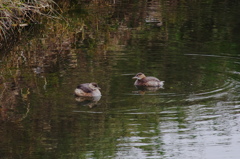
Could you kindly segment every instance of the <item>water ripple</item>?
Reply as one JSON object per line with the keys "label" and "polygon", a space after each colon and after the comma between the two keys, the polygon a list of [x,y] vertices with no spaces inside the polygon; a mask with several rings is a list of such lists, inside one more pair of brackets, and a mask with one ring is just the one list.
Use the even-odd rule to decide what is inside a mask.
{"label": "water ripple", "polygon": [[183,55],[190,56],[197,56],[208,57],[212,57],[217,58],[215,57],[222,58],[229,58],[240,59],[239,57],[233,56],[220,55],[208,54],[185,54]]}
{"label": "water ripple", "polygon": [[222,98],[229,95],[229,91],[230,93],[234,87],[235,87],[236,83],[235,81],[227,81],[222,87],[218,87],[207,91],[206,89],[204,92],[191,94],[184,100],[187,101],[191,101],[189,102],[203,100],[207,99],[211,99],[212,98],[217,99]]}

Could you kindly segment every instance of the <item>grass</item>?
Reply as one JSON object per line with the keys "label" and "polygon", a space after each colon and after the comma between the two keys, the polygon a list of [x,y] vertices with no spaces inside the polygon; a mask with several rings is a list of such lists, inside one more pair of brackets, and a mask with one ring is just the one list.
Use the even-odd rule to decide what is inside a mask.
{"label": "grass", "polygon": [[53,7],[58,5],[52,0],[3,0],[1,1],[0,2],[0,41],[5,40],[13,33],[16,31],[16,30],[20,32],[25,26],[27,26],[32,23],[37,22],[37,20],[40,16],[53,17],[55,18],[57,14],[56,10]]}

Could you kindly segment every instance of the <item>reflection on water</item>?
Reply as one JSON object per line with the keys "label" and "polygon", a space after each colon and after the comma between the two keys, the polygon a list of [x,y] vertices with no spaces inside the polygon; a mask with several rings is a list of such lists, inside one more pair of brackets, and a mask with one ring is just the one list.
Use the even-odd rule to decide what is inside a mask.
{"label": "reflection on water", "polygon": [[92,107],[97,106],[98,101],[101,99],[101,96],[98,96],[94,97],[76,97],[75,100],[80,104],[78,105],[87,106],[90,108],[94,108]]}
{"label": "reflection on water", "polygon": [[[1,157],[6,158],[51,158],[186,158],[212,159],[239,158],[240,104],[239,61],[239,2],[229,1],[209,3],[208,1],[192,1],[187,3],[179,1],[145,1],[127,2],[119,1],[92,1],[77,3],[73,1],[58,1],[63,8],[63,17],[68,20],[68,26],[62,21],[43,20],[44,25],[23,36],[10,50],[1,55],[0,68],[0,121]],[[75,98],[73,94],[76,84],[95,81],[101,85],[102,97],[90,98]],[[134,87],[132,79],[133,72],[143,72],[160,78],[166,81],[164,88],[152,87]]]}
{"label": "reflection on water", "polygon": [[133,91],[134,94],[140,94],[144,95],[146,93],[154,93],[158,91],[156,90],[163,89],[165,88],[163,86],[155,87],[140,86],[134,86],[139,90],[137,91]]}

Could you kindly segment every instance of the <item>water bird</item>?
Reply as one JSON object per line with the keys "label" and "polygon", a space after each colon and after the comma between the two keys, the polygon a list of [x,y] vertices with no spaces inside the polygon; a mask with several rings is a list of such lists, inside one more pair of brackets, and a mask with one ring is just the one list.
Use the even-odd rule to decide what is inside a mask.
{"label": "water bird", "polygon": [[134,85],[136,86],[140,86],[153,87],[162,87],[164,85],[164,81],[160,81],[158,78],[150,76],[146,76],[142,73],[138,73],[132,78],[137,80],[135,81]]}
{"label": "water bird", "polygon": [[75,95],[81,97],[90,97],[101,96],[100,88],[97,84],[97,83],[92,82],[90,83],[86,83],[78,85],[74,92],[75,92]]}

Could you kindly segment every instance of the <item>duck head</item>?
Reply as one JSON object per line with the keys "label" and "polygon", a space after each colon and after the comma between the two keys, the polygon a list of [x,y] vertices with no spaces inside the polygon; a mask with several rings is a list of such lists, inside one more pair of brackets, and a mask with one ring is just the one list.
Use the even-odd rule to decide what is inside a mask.
{"label": "duck head", "polygon": [[89,84],[89,88],[93,89],[91,90],[101,89],[97,84],[97,83],[92,82],[90,83]]}
{"label": "duck head", "polygon": [[137,79],[140,80],[146,77],[143,73],[137,73],[133,78],[133,79]]}

